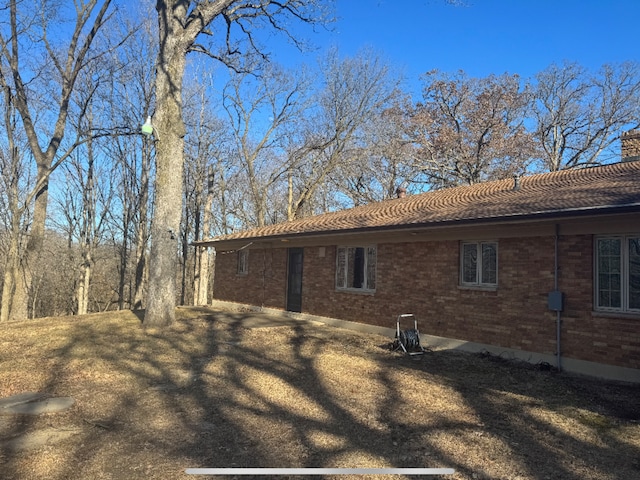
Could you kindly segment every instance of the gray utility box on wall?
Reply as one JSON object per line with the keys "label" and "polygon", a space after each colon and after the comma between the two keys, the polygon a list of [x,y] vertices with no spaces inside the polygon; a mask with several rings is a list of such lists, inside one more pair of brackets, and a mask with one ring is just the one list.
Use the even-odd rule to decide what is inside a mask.
{"label": "gray utility box on wall", "polygon": [[563,292],[555,290],[549,293],[548,296],[548,308],[553,311],[557,311],[558,312],[563,311],[564,296]]}

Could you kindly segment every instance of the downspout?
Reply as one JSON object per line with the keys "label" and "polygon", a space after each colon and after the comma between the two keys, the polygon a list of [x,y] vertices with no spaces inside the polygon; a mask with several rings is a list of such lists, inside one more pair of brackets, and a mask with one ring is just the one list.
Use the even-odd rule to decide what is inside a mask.
{"label": "downspout", "polygon": [[[554,291],[559,292],[559,224],[555,224],[555,249],[554,258],[555,262],[554,269]],[[558,371],[561,371],[561,309],[559,308],[556,312],[557,316],[556,321],[556,366]]]}

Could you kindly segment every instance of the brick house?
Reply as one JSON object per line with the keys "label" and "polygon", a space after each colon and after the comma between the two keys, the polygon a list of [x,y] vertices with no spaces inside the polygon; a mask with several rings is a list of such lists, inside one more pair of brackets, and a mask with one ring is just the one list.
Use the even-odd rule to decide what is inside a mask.
{"label": "brick house", "polygon": [[414,313],[426,344],[450,341],[450,345],[468,350],[485,350],[537,363],[546,362],[568,371],[640,383],[640,161],[625,161],[611,165],[543,174],[428,192],[218,237],[198,243],[216,248],[214,301],[232,302],[392,328],[400,313]]}

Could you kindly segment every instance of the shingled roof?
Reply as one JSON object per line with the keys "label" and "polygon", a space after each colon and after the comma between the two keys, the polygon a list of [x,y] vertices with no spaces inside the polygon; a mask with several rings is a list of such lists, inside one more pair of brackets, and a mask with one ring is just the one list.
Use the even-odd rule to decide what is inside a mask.
{"label": "shingled roof", "polygon": [[526,176],[519,179],[519,188],[515,188],[514,178],[428,192],[281,223],[216,237],[196,243],[203,245],[214,245],[218,242],[237,240],[281,239],[292,236],[384,231],[481,222],[558,217],[603,213],[607,211],[640,211],[640,162],[624,162],[609,165]]}

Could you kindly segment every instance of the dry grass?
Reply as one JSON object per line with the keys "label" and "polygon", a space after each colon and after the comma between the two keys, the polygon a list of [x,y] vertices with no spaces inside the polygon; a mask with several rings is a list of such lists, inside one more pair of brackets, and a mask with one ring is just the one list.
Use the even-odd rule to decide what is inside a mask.
{"label": "dry grass", "polygon": [[[457,472],[446,479],[570,479],[591,480],[640,478],[640,387],[570,377],[491,357],[434,350],[416,361],[381,347],[391,339],[311,323],[291,322],[278,327],[243,328],[243,314],[179,308],[180,321],[169,330],[143,332],[138,316],[128,312],[15,323],[0,327],[0,397],[35,391],[76,398],[76,404],[66,412],[34,416],[0,416],[0,476],[5,479],[194,479],[183,472],[187,467],[387,467],[454,468]],[[11,451],[6,441],[21,434],[54,431],[67,438],[25,451]]]}

